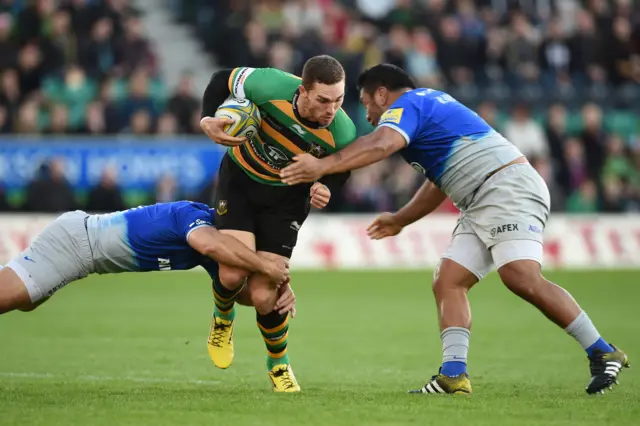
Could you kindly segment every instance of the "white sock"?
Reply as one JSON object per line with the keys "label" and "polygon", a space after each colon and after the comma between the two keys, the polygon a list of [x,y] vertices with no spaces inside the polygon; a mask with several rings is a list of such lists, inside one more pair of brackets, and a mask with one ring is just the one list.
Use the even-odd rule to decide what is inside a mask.
{"label": "white sock", "polygon": [[470,330],[460,327],[449,327],[441,332],[441,336],[443,347],[443,363],[448,362],[462,362],[466,364],[470,337]]}
{"label": "white sock", "polygon": [[570,335],[573,337],[586,349],[593,345],[601,337],[594,325],[584,310],[582,311],[576,318],[565,330]]}

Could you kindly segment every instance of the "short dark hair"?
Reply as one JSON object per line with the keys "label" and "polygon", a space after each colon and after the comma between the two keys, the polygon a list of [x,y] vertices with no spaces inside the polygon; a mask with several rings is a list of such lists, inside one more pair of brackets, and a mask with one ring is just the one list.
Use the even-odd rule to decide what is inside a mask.
{"label": "short dark hair", "polygon": [[320,55],[310,58],[305,64],[302,71],[302,84],[306,89],[310,89],[316,82],[321,84],[332,85],[340,82],[345,79],[345,72],[340,62],[334,58],[328,55]]}
{"label": "short dark hair", "polygon": [[359,77],[357,85],[359,90],[363,90],[367,93],[371,94],[376,91],[379,87],[384,87],[391,91],[399,90],[405,88],[415,89],[417,86],[411,77],[400,67],[390,64],[378,64],[362,72]]}

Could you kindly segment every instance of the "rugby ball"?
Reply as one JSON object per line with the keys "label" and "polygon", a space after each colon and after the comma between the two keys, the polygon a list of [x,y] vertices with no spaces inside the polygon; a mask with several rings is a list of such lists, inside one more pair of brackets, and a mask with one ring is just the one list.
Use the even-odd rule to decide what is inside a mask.
{"label": "rugby ball", "polygon": [[247,99],[227,98],[218,108],[214,117],[223,117],[231,119],[235,122],[226,126],[224,130],[228,135],[236,137],[245,137],[250,140],[257,132],[261,124],[261,117],[257,106],[251,101]]}

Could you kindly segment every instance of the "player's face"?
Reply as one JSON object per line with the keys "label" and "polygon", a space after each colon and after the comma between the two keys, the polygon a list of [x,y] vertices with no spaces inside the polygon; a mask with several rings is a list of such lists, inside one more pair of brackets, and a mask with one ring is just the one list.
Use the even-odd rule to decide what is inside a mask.
{"label": "player's face", "polygon": [[304,117],[319,124],[324,127],[332,123],[344,100],[345,84],[344,80],[340,82],[332,85],[316,83],[308,90],[301,86],[300,93],[305,99],[306,107],[304,111]]}
{"label": "player's face", "polygon": [[374,92],[373,96],[367,93],[363,90],[361,90],[360,97],[360,101],[365,108],[367,121],[376,127],[381,116],[386,110],[383,103],[380,103],[376,94],[378,92]]}

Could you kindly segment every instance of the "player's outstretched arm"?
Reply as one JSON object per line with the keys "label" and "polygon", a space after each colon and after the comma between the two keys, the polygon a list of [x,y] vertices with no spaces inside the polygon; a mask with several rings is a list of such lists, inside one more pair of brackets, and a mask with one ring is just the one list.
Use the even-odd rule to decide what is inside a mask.
{"label": "player's outstretched arm", "polygon": [[262,257],[258,255],[247,247],[241,242],[233,237],[222,234],[213,227],[209,226],[205,226],[196,229],[189,233],[188,238],[188,243],[193,249],[206,256],[220,263],[248,271],[261,273],[270,277],[272,282],[279,285],[289,279],[289,274],[288,261],[284,260],[273,261]]}
{"label": "player's outstretched arm", "polygon": [[431,182],[427,180],[421,187],[407,204],[393,215],[398,224],[404,227],[411,224],[432,212],[446,199],[446,195],[435,185]]}
{"label": "player's outstretched arm", "polygon": [[431,182],[427,181],[416,193],[410,202],[396,213],[384,213],[377,217],[367,228],[367,232],[370,238],[377,240],[397,235],[403,228],[412,223],[427,215],[437,208],[447,196]]}
{"label": "player's outstretched arm", "polygon": [[368,135],[359,138],[354,142],[336,153],[322,159],[317,159],[309,154],[302,154],[294,158],[294,163],[283,169],[280,174],[283,182],[289,185],[294,185],[299,183],[316,181],[322,176],[335,174],[364,167],[379,161],[406,147],[407,142],[404,137],[397,131],[388,127],[380,127]]}

